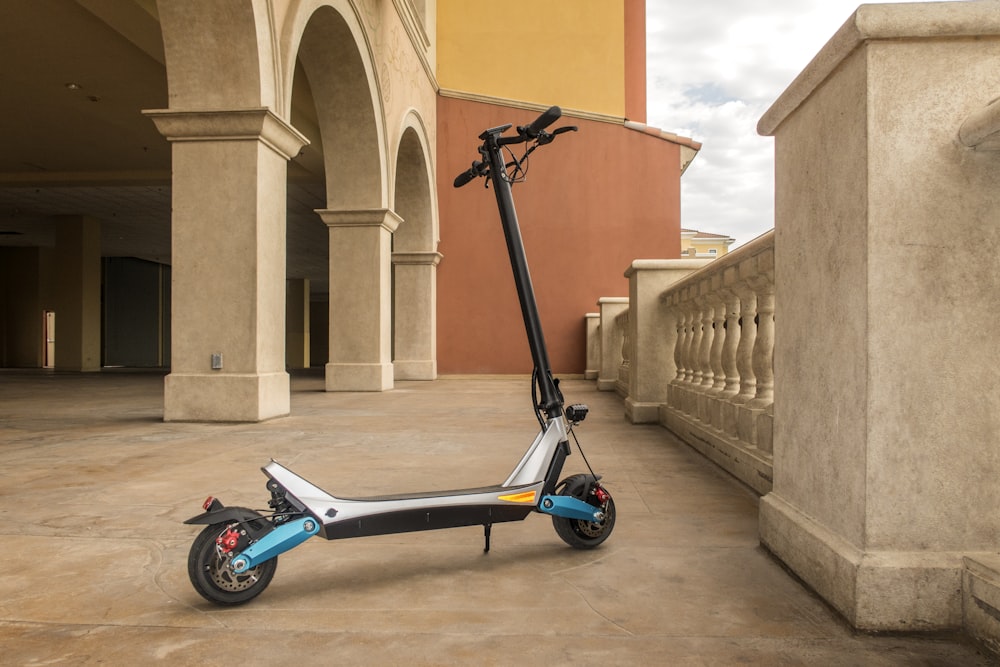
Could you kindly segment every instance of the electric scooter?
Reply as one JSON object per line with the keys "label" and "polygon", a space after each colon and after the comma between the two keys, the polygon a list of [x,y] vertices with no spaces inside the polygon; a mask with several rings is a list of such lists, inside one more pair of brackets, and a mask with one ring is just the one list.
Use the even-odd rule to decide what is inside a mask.
{"label": "electric scooter", "polygon": [[[270,495],[268,512],[229,506],[210,496],[203,505],[204,513],[187,520],[187,524],[207,525],[193,542],[188,559],[188,573],[195,590],[207,600],[224,606],[247,603],[266,589],[275,574],[278,556],[316,535],[329,540],[477,525],[484,526],[485,551],[489,551],[492,524],[522,520],[532,512],[550,515],[557,535],[575,549],[591,549],[603,543],[612,533],[616,517],[614,501],[591,468],[572,429],[587,417],[588,407],[580,403],[566,407],[557,381],[552,375],[512,196],[511,185],[524,179],[527,156],[538,147],[551,143],[558,134],[578,129],[569,125],[547,133],[546,129],[562,115],[559,107],[551,107],[529,125],[517,127],[514,134],[503,136],[513,125],[490,128],[481,134],[480,159],[454,180],[458,188],[481,176],[493,184],[533,361],[532,398],[541,430],[505,481],[490,487],[357,498],[346,498],[332,495],[273,460],[262,468]],[[571,434],[590,474],[574,474],[558,482],[566,457],[571,453],[569,438]],[[512,146],[525,145],[521,158],[514,158]],[[514,159],[505,163],[504,150]]]}

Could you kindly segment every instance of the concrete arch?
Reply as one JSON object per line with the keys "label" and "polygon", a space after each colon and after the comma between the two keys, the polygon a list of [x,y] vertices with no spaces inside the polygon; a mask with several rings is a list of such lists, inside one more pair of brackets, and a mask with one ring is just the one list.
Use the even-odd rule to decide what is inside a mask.
{"label": "concrete arch", "polygon": [[[282,39],[283,69],[287,81],[293,82],[297,70],[307,78],[315,109],[317,130],[322,148],[326,208],[317,211],[329,230],[329,358],[326,368],[326,390],[384,390],[392,387],[391,338],[391,242],[400,219],[389,209],[386,138],[384,112],[368,36],[351,3],[344,0],[303,0],[290,4]],[[291,114],[291,98],[282,113]]]}
{"label": "concrete arch", "polygon": [[[386,156],[385,121],[373,57],[366,33],[350,3],[345,0],[326,1],[303,0],[291,4],[282,39],[282,80],[289,82],[285,89],[291,92],[296,60],[300,62],[312,90],[323,149],[327,209],[341,211],[383,209],[388,206]],[[280,114],[288,118],[291,110],[291,94],[283,96]]]}
{"label": "concrete arch", "polygon": [[418,114],[412,110],[406,114],[399,134],[400,138],[395,154],[394,193],[393,210],[402,218],[393,238],[393,301],[394,305],[393,358],[395,379],[431,380],[437,377],[436,352],[436,268],[442,256],[436,251],[439,239],[433,169],[427,134]]}
{"label": "concrete arch", "polygon": [[400,139],[395,151],[395,166],[392,209],[402,217],[403,221],[394,236],[393,252],[417,252],[436,251],[439,240],[439,231],[434,182],[434,170],[431,160],[432,153],[426,130],[421,118],[415,110],[410,110],[404,117],[399,133]]}
{"label": "concrete arch", "polygon": [[270,4],[262,0],[247,2],[204,2],[200,0],[173,0],[158,6],[166,62],[170,108],[184,110],[274,108],[275,92],[279,87],[274,66],[275,56],[273,48],[273,16],[269,10]]}

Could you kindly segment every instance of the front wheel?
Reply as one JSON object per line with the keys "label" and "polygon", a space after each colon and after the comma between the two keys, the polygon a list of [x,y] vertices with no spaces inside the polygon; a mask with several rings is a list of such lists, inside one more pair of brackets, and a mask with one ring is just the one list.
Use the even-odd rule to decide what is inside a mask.
{"label": "front wheel", "polygon": [[[277,557],[272,558],[240,574],[233,572],[232,559],[250,543],[244,535],[240,537],[240,523],[218,523],[207,526],[195,539],[189,552],[188,572],[192,585],[198,593],[211,602],[222,605],[239,605],[249,601],[264,591],[275,574],[277,563]],[[238,546],[226,541],[237,538]]]}
{"label": "front wheel", "polygon": [[[609,493],[602,487],[598,487],[594,477],[590,475],[580,474],[568,477],[556,487],[558,495],[571,496],[595,506],[603,508],[604,518],[599,522],[593,522],[556,516],[552,517],[553,525],[560,538],[570,546],[579,549],[592,549],[604,542],[610,535],[614,527],[616,516],[614,501]],[[598,488],[606,498],[602,503],[595,492]]]}

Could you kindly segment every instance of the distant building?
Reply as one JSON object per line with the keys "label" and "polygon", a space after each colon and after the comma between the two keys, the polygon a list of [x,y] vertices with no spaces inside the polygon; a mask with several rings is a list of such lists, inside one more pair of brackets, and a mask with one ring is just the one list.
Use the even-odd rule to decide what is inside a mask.
{"label": "distant building", "polygon": [[727,254],[731,245],[736,242],[734,238],[723,235],[681,228],[681,256],[689,258],[713,258]]}

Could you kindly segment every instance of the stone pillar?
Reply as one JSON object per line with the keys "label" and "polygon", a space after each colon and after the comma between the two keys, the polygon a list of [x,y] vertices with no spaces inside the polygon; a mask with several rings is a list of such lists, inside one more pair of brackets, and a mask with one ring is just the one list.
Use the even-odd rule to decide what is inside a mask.
{"label": "stone pillar", "polygon": [[61,216],[56,219],[56,243],[51,266],[51,276],[48,282],[51,302],[56,316],[57,330],[55,362],[55,370],[76,371],[98,371],[101,366],[100,346],[101,342],[101,256],[100,223],[95,219],[77,216]]}
{"label": "stone pillar", "polygon": [[305,369],[310,367],[310,281],[306,279],[291,279],[286,282],[286,365],[288,369]]}
{"label": "stone pillar", "polygon": [[391,247],[392,235],[402,220],[393,211],[386,209],[323,210],[316,211],[329,228],[330,242],[330,295],[329,362],[326,367],[326,391],[383,391],[393,388]]}
{"label": "stone pillar", "polygon": [[393,322],[394,334],[393,365],[395,380],[434,380],[437,376],[436,353],[436,269],[443,256],[437,252],[397,252],[392,254],[394,295],[394,313]]}
{"label": "stone pillar", "polygon": [[1000,153],[970,150],[957,140],[962,120],[1000,94],[1000,13],[996,1],[862,5],[762,119],[758,130],[776,138],[775,287],[781,306],[774,333],[774,486],[760,504],[761,541],[857,628],[877,631],[950,629],[962,626],[962,555],[997,551],[1000,532],[1000,458],[996,455],[1000,420],[1000,377],[994,363],[1000,343],[1000,273],[997,269]]}
{"label": "stone pillar", "polygon": [[585,318],[586,344],[586,364],[584,378],[588,380],[596,380],[599,374],[600,356],[600,313],[586,313]]}
{"label": "stone pillar", "polygon": [[677,337],[677,311],[666,307],[661,301],[661,295],[672,285],[707,263],[709,260],[635,260],[625,274],[630,286],[629,306],[630,310],[629,320],[631,355],[628,396],[625,402],[625,415],[633,423],[656,423],[659,419],[659,405],[666,402],[669,383],[676,372],[674,353]]}
{"label": "stone pillar", "polygon": [[285,368],[286,163],[308,140],[266,108],[230,111],[146,111],[172,145],[172,348],[171,373],[165,378],[164,417],[166,421],[259,421],[289,413],[289,380]]}
{"label": "stone pillar", "polygon": [[603,297],[598,300],[600,319],[601,360],[597,382],[598,391],[615,391],[619,370],[622,360],[621,350],[624,334],[618,323],[618,316],[629,308],[628,297]]}

